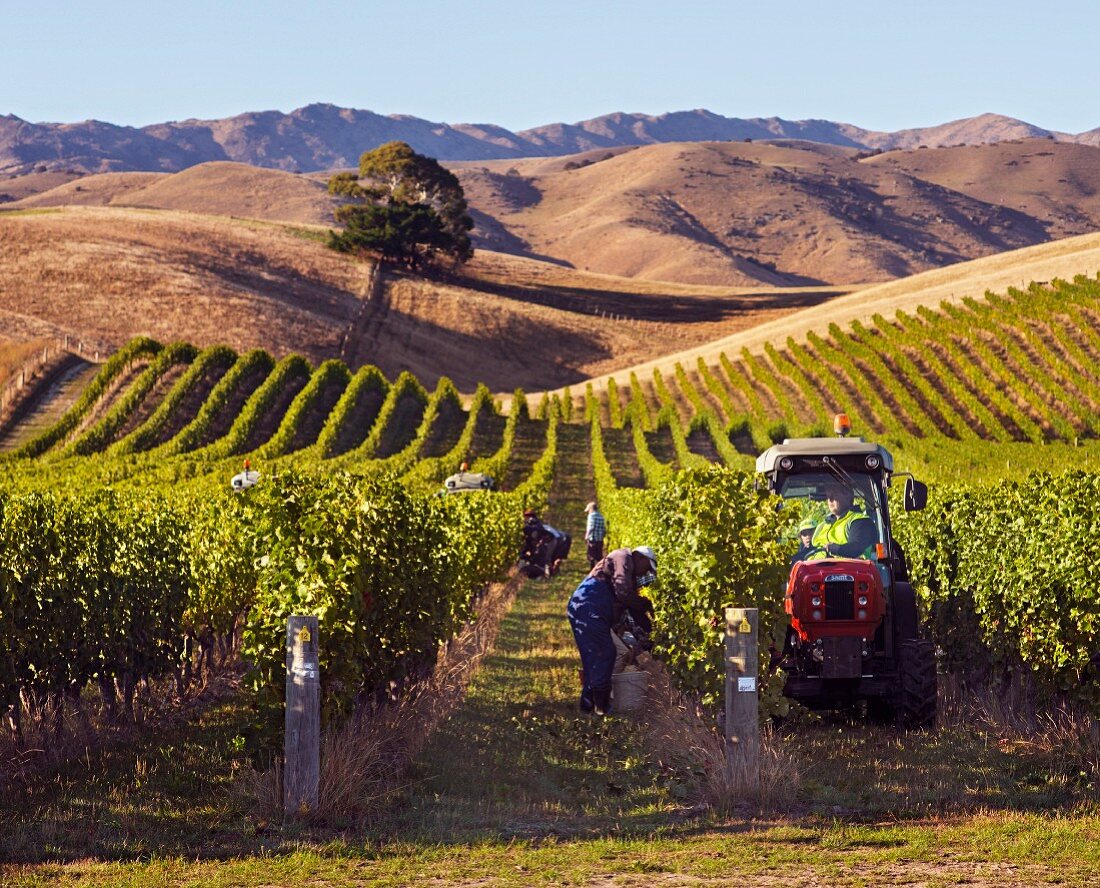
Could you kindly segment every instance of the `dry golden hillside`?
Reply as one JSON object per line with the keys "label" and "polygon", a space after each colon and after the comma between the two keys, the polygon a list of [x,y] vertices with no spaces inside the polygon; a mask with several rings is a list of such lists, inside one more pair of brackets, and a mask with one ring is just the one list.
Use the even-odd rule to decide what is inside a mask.
{"label": "dry golden hillside", "polygon": [[988,203],[911,176],[889,165],[860,164],[854,151],[805,143],[728,143],[658,144],[617,153],[592,153],[571,161],[486,162],[456,166],[472,205],[491,220],[477,219],[493,247],[563,261],[582,269],[640,278],[731,285],[755,283],[856,283],[890,279],[1050,239],[1043,225],[1022,212]]}
{"label": "dry golden hillside", "polygon": [[269,225],[187,214],[103,208],[74,208],[0,214],[0,330],[16,338],[67,334],[103,350],[113,349],[140,333],[165,341],[187,339],[201,345],[223,342],[239,349],[263,346],[281,355],[295,350],[316,359],[335,355],[344,332],[357,310],[366,275],[365,268],[342,259],[320,244]]}
{"label": "dry golden hillside", "polygon": [[275,170],[269,170],[232,162],[212,162],[195,166],[178,173],[110,173],[88,176],[9,204],[5,208],[53,207],[67,205],[137,207],[187,211],[208,214],[308,224],[334,225],[333,210],[335,204],[328,194],[324,180]]}
{"label": "dry golden hillside", "polygon": [[368,288],[370,266],[326,249],[317,230],[188,213],[96,207],[0,212],[0,335],[16,340],[67,334],[105,352],[142,333],[164,341],[183,339],[202,345],[224,342],[238,349],[263,347],[278,355],[297,351],[316,361],[338,356],[354,367],[373,362],[391,377],[408,368],[428,384],[447,374],[466,392],[482,381],[499,391],[556,387],[709,340],[837,295],[838,288],[782,289],[699,287],[611,278],[510,256],[482,252],[457,277],[437,280],[393,272],[384,274],[377,289]]}
{"label": "dry golden hillside", "polygon": [[11,174],[0,177],[0,207],[11,206],[13,202],[51,190],[81,177],[82,173],[75,170],[69,172],[57,170],[53,171],[19,175]]}
{"label": "dry golden hillside", "polygon": [[1053,238],[1068,237],[1100,229],[1100,148],[1041,139],[1033,139],[978,146],[964,146],[934,150],[893,151],[865,159],[864,164],[898,171],[993,204],[998,204],[1026,214],[1044,223]]}
{"label": "dry golden hillside", "polygon": [[0,206],[4,210],[68,206],[96,206],[127,205],[128,198],[141,192],[145,187],[171,174],[147,172],[118,172],[89,175],[69,180],[45,190],[31,194],[15,202]]}
{"label": "dry golden hillside", "polygon": [[[615,276],[723,286],[791,285],[885,281],[969,259],[1100,229],[1100,148],[1037,139],[965,148],[915,150],[864,157],[850,149],[814,143],[778,140],[758,143],[736,142],[669,144],[592,151],[567,157],[452,163],[467,192],[475,222],[476,246]],[[135,206],[331,226],[334,203],[325,190],[326,174],[300,175],[227,162],[201,164],[179,173],[113,173],[68,182],[63,174],[40,174],[4,181],[10,195],[25,195],[7,208],[77,205]]]}

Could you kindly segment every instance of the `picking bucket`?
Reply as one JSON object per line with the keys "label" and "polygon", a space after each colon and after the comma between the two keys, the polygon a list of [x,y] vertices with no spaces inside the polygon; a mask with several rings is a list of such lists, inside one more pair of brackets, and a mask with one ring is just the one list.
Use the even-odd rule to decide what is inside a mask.
{"label": "picking bucket", "polygon": [[648,674],[641,670],[617,673],[612,676],[612,712],[626,712],[637,711],[643,707],[648,680]]}

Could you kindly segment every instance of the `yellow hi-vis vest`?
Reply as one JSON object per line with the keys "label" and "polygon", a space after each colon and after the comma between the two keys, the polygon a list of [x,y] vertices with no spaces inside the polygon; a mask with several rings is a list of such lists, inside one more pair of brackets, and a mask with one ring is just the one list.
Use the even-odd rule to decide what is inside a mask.
{"label": "yellow hi-vis vest", "polygon": [[[843,545],[849,542],[851,524],[857,520],[869,520],[867,515],[854,509],[850,509],[845,515],[839,517],[833,522],[823,521],[816,526],[811,545],[816,548],[824,549],[826,544],[831,544]],[[871,561],[874,550],[874,546],[868,546],[860,557]],[[807,560],[814,560],[829,557],[822,551],[811,555]]]}

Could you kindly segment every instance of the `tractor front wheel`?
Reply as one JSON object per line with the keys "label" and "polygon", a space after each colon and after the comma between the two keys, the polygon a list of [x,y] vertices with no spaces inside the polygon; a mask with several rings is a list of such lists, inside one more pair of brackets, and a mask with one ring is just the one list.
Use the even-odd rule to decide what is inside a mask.
{"label": "tractor front wheel", "polygon": [[937,677],[934,646],[930,641],[912,639],[902,641],[899,647],[899,686],[897,713],[901,726],[910,729],[924,729],[934,727],[937,708]]}

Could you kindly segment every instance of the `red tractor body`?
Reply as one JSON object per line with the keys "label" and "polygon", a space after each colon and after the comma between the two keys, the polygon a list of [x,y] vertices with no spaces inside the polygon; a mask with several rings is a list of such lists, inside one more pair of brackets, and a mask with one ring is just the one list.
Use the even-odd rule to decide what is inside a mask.
{"label": "red tractor body", "polygon": [[831,636],[857,637],[872,642],[886,612],[886,604],[881,577],[874,564],[868,561],[849,559],[823,559],[796,563],[791,572],[785,599],[785,611],[791,618],[791,624],[803,643],[815,643],[820,639]]}

